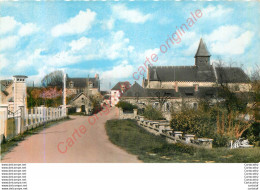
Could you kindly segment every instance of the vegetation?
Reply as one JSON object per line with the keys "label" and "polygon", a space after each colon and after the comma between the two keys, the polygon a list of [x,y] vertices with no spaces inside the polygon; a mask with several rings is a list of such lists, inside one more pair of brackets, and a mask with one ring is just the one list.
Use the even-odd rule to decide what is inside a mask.
{"label": "vegetation", "polygon": [[159,110],[155,108],[154,108],[150,105],[146,106],[146,107],[143,114],[144,117],[150,120],[164,120],[165,118],[163,116],[162,112]]}
{"label": "vegetation", "polygon": [[123,101],[119,101],[116,106],[116,107],[121,108],[122,108],[124,112],[133,112],[133,109],[137,109],[138,107],[137,106],[132,104],[128,102]]}
{"label": "vegetation", "polygon": [[106,123],[106,130],[108,135],[111,142],[123,148],[130,153],[137,155],[139,159],[145,162],[160,163],[164,162],[168,162],[185,163],[185,162],[194,163],[198,162],[205,163],[217,162],[220,163],[256,163],[260,161],[260,148],[242,149],[213,148],[213,149],[194,148],[183,144],[168,144],[163,137],[153,135],[137,125],[135,121],[131,120],[111,120]]}
{"label": "vegetation", "polygon": [[59,70],[55,70],[57,71],[54,71],[48,74],[43,78],[41,82],[42,82],[42,86],[47,87],[57,87],[62,88],[63,84],[63,79],[64,75],[63,71]]}
{"label": "vegetation", "polygon": [[[44,105],[48,107],[57,107],[63,104],[62,90],[58,88],[54,87],[48,87],[44,88],[44,87],[39,88],[39,87],[34,88],[32,87],[28,87],[27,90],[27,102],[28,108],[31,108],[39,106]],[[66,101],[68,102],[70,101],[72,97],[66,97]]]}

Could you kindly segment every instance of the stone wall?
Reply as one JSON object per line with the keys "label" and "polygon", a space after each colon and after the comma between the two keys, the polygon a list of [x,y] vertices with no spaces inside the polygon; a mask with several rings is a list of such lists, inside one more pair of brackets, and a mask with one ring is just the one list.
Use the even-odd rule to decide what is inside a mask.
{"label": "stone wall", "polygon": [[170,126],[170,122],[166,120],[154,121],[145,119],[143,116],[138,116],[138,114],[135,118],[139,126],[143,128],[149,132],[155,134],[155,135],[159,135],[165,138],[165,140],[169,143],[177,143],[177,142],[190,145],[190,146],[208,148],[212,148],[212,143],[213,139],[205,138],[195,138],[195,135],[189,134],[187,134],[183,135],[183,132],[179,131],[173,131]]}

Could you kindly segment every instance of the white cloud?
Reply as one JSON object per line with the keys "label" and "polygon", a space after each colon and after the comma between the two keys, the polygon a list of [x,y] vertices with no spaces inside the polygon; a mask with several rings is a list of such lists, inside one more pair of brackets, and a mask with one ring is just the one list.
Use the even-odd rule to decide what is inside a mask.
{"label": "white cloud", "polygon": [[7,16],[5,17],[0,17],[0,34],[5,34],[14,30],[20,23],[16,21],[13,17]]}
{"label": "white cloud", "polygon": [[83,37],[77,40],[73,40],[69,45],[73,51],[75,50],[79,50],[87,46],[88,45],[90,45],[92,41],[90,38]]}
{"label": "white cloud", "polygon": [[238,37],[236,38],[232,38],[227,41],[223,42],[219,41],[216,42],[211,44],[211,47],[212,53],[217,54],[227,54],[236,55],[243,54],[245,51],[246,47],[250,44],[252,39],[254,35],[253,32],[249,31],[247,31],[243,33]]}
{"label": "white cloud", "polygon": [[105,20],[102,22],[104,30],[105,29],[112,30],[114,27],[115,20],[112,16],[109,20]]}
{"label": "white cloud", "polygon": [[56,25],[56,26],[52,28],[51,33],[54,37],[60,37],[58,36],[68,35],[79,34],[89,30],[90,28],[91,30],[92,25],[94,22],[97,14],[89,9],[85,10],[87,11],[80,11],[79,14],[72,18],[71,18],[66,22],[62,24]]}
{"label": "white cloud", "polygon": [[203,15],[206,15],[207,18],[212,17],[210,18],[215,17],[222,17],[227,15],[228,14],[233,12],[233,9],[229,8],[226,8],[220,5],[216,6],[209,5],[209,6],[203,9],[202,10]]}
{"label": "white cloud", "polygon": [[22,25],[18,32],[19,35],[22,36],[27,36],[32,34],[38,31],[39,31],[39,29],[36,25],[36,24],[31,23],[27,23],[23,25]]}
{"label": "white cloud", "polygon": [[127,56],[128,51],[127,48],[127,47],[129,43],[129,39],[124,37],[124,35],[125,35],[123,31],[118,31],[114,33],[112,33],[111,37],[112,41],[111,39],[110,43],[106,44],[105,49],[104,47],[101,51],[103,55],[109,59],[113,59],[112,60],[117,58]]}
{"label": "white cloud", "polygon": [[128,61],[123,61],[121,64],[114,66],[111,70],[105,71],[101,74],[101,78],[106,79],[114,79],[127,78],[131,76],[133,72],[133,66],[128,63]]}
{"label": "white cloud", "polygon": [[92,38],[94,39],[90,39],[83,37],[81,40],[73,41],[70,44],[71,50],[74,55],[78,55],[84,60],[106,59],[113,60],[121,58],[126,58],[134,49],[134,47],[129,45],[130,41],[127,37],[126,39],[123,31],[118,31],[116,32],[111,32],[109,36],[102,38],[98,39]]}
{"label": "white cloud", "polygon": [[[213,31],[209,34],[204,36],[203,38],[205,43],[206,43],[209,50],[212,55],[224,55],[222,56],[231,55],[238,55],[243,54],[248,46],[251,42],[254,35],[253,31],[246,30],[236,25],[223,25],[225,26],[221,26]],[[183,52],[185,56],[195,55],[197,49],[199,44],[199,37],[196,33],[192,32],[193,33],[190,33],[188,38],[183,41],[185,45],[190,45]],[[186,37],[187,37],[185,33],[184,39]]]}
{"label": "white cloud", "polygon": [[18,42],[19,41],[19,37],[17,36],[8,36],[8,37],[1,39],[0,37],[0,51],[1,51],[14,48]]}
{"label": "white cloud", "polygon": [[0,71],[6,66],[7,66],[9,62],[8,61],[6,58],[3,54],[0,54]]}
{"label": "white cloud", "polygon": [[123,20],[127,22],[134,23],[144,23],[148,20],[152,18],[152,15],[150,14],[144,14],[138,10],[136,9],[129,9],[124,5],[114,5],[112,8],[113,14],[115,18]]}
{"label": "white cloud", "polygon": [[61,66],[71,65],[77,63],[82,60],[81,56],[77,55],[75,55],[71,52],[69,51],[62,51],[52,56],[46,58],[46,64],[51,65],[49,66],[63,67]]}
{"label": "white cloud", "polygon": [[235,37],[236,36],[238,36],[241,31],[241,28],[235,25],[224,25],[226,26],[222,26],[213,31],[213,32],[205,37],[206,41],[214,42],[215,41],[226,42]]}
{"label": "white cloud", "polygon": [[41,52],[45,50],[43,49],[36,49],[33,53],[33,54],[28,55],[24,56],[27,58],[19,60],[17,64],[17,66],[16,64],[18,70],[22,68],[28,69],[26,68],[33,66],[34,63],[35,65],[39,63],[37,62],[41,59],[43,59],[42,55],[41,57]]}

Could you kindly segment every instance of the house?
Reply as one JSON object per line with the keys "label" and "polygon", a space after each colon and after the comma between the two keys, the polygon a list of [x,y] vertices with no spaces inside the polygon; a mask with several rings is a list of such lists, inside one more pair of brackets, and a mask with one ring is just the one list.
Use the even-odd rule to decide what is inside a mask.
{"label": "house", "polygon": [[89,114],[91,110],[92,106],[92,104],[89,97],[86,96],[85,93],[82,92],[78,94],[69,102],[69,106],[67,107],[72,107],[76,109],[75,111],[78,112],[86,112],[84,113]]}
{"label": "house", "polygon": [[11,79],[5,80],[1,80],[0,83],[1,92],[0,97],[0,104],[7,104],[8,106],[8,110],[12,112],[14,112],[18,110],[20,106],[24,106],[26,109],[27,105],[27,91],[26,80],[27,76],[21,75],[15,75],[11,81]]}
{"label": "house", "polygon": [[141,87],[137,82],[125,93],[122,95],[121,99],[125,100],[140,106],[150,104],[154,106],[160,106],[165,111],[170,111],[170,109],[179,110],[183,104],[187,105],[196,109],[200,100],[205,99],[209,100],[212,104],[218,100],[217,93],[221,85],[227,85],[233,92],[249,92],[251,88],[250,81],[248,77],[242,69],[237,67],[221,67],[210,64],[210,58],[211,56],[203,40],[201,38],[195,57],[195,64],[192,66],[148,66],[147,78],[143,80]]}
{"label": "house", "polygon": [[115,106],[119,101],[119,100],[123,93],[127,91],[131,86],[131,84],[127,81],[123,82],[119,82],[112,88],[110,93],[111,95],[110,94],[111,100],[111,106]]}
{"label": "house", "polygon": [[199,87],[196,89],[193,87],[179,87],[178,92],[174,89],[168,89],[148,88],[144,88],[136,82],[135,82],[129,90],[122,95],[121,100],[126,101],[133,104],[138,106],[139,108],[143,108],[147,105],[152,105],[158,108],[161,106],[162,111],[166,112],[170,112],[172,109],[176,110],[180,110],[181,106],[185,104],[187,106],[197,109],[199,100],[203,98],[203,99],[207,99],[212,100],[212,104],[216,100],[218,89],[218,87]]}
{"label": "house", "polygon": [[93,95],[98,94],[100,91],[100,81],[99,76],[97,73],[94,78],[73,78],[67,77],[66,88],[67,86],[67,96],[76,95],[82,92],[86,93],[84,94]]}

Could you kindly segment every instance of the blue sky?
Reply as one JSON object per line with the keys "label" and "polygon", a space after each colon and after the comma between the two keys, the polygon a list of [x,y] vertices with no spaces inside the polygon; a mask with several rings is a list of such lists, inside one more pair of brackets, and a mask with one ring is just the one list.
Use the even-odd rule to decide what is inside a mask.
{"label": "blue sky", "polygon": [[[259,64],[260,35],[259,31],[260,2],[167,2],[144,2],[1,2],[0,11],[0,79],[9,78],[16,74],[29,75],[28,81],[38,83],[48,73],[57,69],[64,69],[70,77],[93,77],[97,72],[101,79],[101,89],[107,89],[117,82],[127,80],[134,83],[133,75],[149,56],[155,53],[158,57],[158,61],[153,65],[194,65],[194,57],[200,38],[204,39],[211,54],[211,63],[220,58],[226,62],[238,66],[242,65],[247,72],[253,71],[255,65]],[[183,35],[179,44],[175,43],[166,53],[160,52],[160,48],[171,35],[183,24],[187,24],[187,19],[200,8],[202,15]]]}

